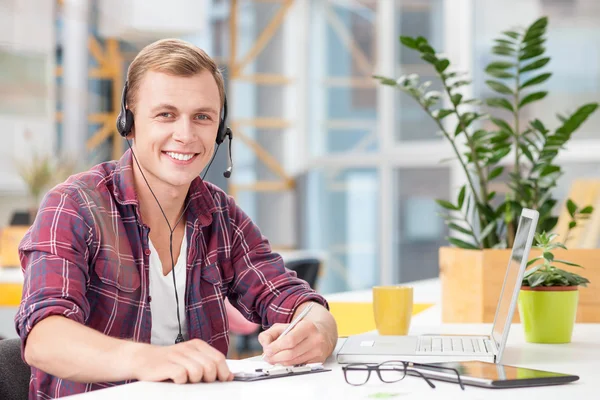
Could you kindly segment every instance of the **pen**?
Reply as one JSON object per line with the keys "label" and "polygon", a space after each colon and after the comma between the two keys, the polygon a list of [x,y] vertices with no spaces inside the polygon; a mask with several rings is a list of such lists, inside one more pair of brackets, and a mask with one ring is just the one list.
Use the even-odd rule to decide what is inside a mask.
{"label": "pen", "polygon": [[[310,303],[292,322],[282,333],[276,340],[284,336],[290,332],[308,313],[312,308],[314,305],[314,303]],[[264,361],[265,355],[263,352],[262,358]]]}

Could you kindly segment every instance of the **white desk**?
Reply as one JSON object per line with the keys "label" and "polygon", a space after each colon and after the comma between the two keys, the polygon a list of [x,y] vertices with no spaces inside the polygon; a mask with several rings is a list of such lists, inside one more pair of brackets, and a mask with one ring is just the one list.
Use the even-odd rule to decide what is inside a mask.
{"label": "white desk", "polygon": [[[512,326],[503,362],[507,364],[579,375],[580,381],[567,385],[535,388],[491,390],[467,386],[464,392],[455,384],[435,381],[436,389],[431,389],[421,378],[407,377],[401,382],[390,384],[381,383],[376,375],[372,375],[370,380],[365,386],[353,387],[345,382],[341,366],[336,364],[334,356],[330,357],[326,364],[333,371],[323,373],[253,382],[240,382],[182,385],[140,382],[70,397],[74,399],[89,400],[138,398],[146,400],[170,398],[187,399],[213,398],[234,399],[263,399],[267,398],[302,399],[366,399],[378,393],[396,394],[401,399],[423,398],[458,399],[545,399],[595,399],[600,385],[600,324],[580,324],[576,326],[572,343],[565,345],[538,345],[525,343],[521,325]],[[423,325],[414,327],[410,334],[427,333],[489,333],[491,325],[439,325],[435,329]],[[338,346],[345,340],[340,339]]]}

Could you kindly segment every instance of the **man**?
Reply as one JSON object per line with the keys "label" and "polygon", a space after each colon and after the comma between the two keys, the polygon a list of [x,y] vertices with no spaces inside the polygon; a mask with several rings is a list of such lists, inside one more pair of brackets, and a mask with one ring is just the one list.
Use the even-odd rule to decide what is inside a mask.
{"label": "man", "polygon": [[[272,253],[268,242],[244,212],[224,192],[198,177],[211,159],[225,101],[223,78],[215,63],[201,50],[180,40],[162,40],[145,47],[129,67],[126,106],[133,114],[133,126],[124,133],[133,144],[119,161],[103,163],[58,185],[45,196],[35,221],[19,247],[25,279],[21,306],[16,318],[24,358],[32,367],[30,397],[59,397],[134,380],[188,382],[228,381],[234,379],[224,359],[229,345],[225,298],[250,320],[269,328],[259,337],[267,362],[289,365],[308,362],[322,362],[333,352],[338,331],[324,299],[293,273],[286,270],[279,255]],[[316,303],[310,312],[289,334],[276,340],[289,323],[310,303]]]}

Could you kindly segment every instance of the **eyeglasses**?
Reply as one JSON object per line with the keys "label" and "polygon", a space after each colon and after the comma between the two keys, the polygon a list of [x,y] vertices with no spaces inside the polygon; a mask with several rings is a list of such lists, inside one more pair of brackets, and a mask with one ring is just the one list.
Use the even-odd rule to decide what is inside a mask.
{"label": "eyeglasses", "polygon": [[459,385],[463,391],[465,389],[457,369],[427,364],[420,364],[403,361],[396,361],[392,360],[378,364],[360,364],[356,363],[343,366],[342,368],[346,382],[351,385],[358,386],[365,384],[369,380],[372,371],[376,371],[381,381],[387,383],[393,383],[403,380],[407,374],[412,375],[417,375],[423,378],[432,389],[436,386],[425,376],[421,372],[414,368],[420,366],[427,369],[452,371],[456,373]]}

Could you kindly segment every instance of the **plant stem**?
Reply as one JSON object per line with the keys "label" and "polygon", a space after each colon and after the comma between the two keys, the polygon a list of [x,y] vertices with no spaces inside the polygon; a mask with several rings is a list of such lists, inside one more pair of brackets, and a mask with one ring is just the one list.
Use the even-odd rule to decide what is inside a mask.
{"label": "plant stem", "polygon": [[[483,200],[480,205],[484,206],[487,201],[488,195],[486,177],[477,157],[475,145],[468,134],[461,115],[458,110],[458,106],[451,101],[452,105],[452,109],[457,117],[459,125],[465,136],[468,146],[471,151],[472,161],[475,166],[478,178],[481,193]],[[484,244],[489,247],[498,242],[496,235],[493,231],[487,238],[484,238]],[[482,213],[479,213],[480,229],[484,228],[492,221],[487,221]],[[444,89],[450,98],[452,98],[452,93],[443,76],[441,76],[441,79]],[[465,165],[465,172],[470,179],[469,173]],[[454,140],[452,142],[453,147],[455,147]]]}
{"label": "plant stem", "polygon": [[514,129],[515,151],[515,158],[514,173],[520,178],[520,173],[519,160],[520,156],[519,151],[520,129],[519,113],[520,91],[520,66],[519,61],[520,49],[523,43],[520,43],[517,51],[515,64],[516,68],[515,79],[514,106],[513,117],[514,115]]}
{"label": "plant stem", "polygon": [[[468,181],[469,186],[474,197],[476,204],[483,204],[480,200],[466,165],[462,158],[460,153],[454,141],[450,135],[446,130],[440,120],[439,120],[432,115],[427,107],[426,107],[419,101],[416,102],[422,107],[425,112],[433,118],[440,129],[444,135],[448,140],[452,146],[453,150],[456,155]],[[466,218],[465,220],[473,232],[475,232],[472,226]],[[480,222],[483,223],[482,218],[483,218],[480,213]],[[478,245],[481,247],[481,243],[476,240]]]}
{"label": "plant stem", "polygon": [[[474,144],[471,139],[468,135],[461,116],[456,105],[451,101],[453,110],[458,119],[461,130],[464,134],[466,138],[468,146],[471,151],[473,162],[476,168],[481,192],[483,198],[487,201],[488,193],[487,189],[487,185],[485,181],[485,176],[481,167],[476,153]],[[444,79],[442,79],[442,83],[446,92],[451,99],[452,94]]]}

